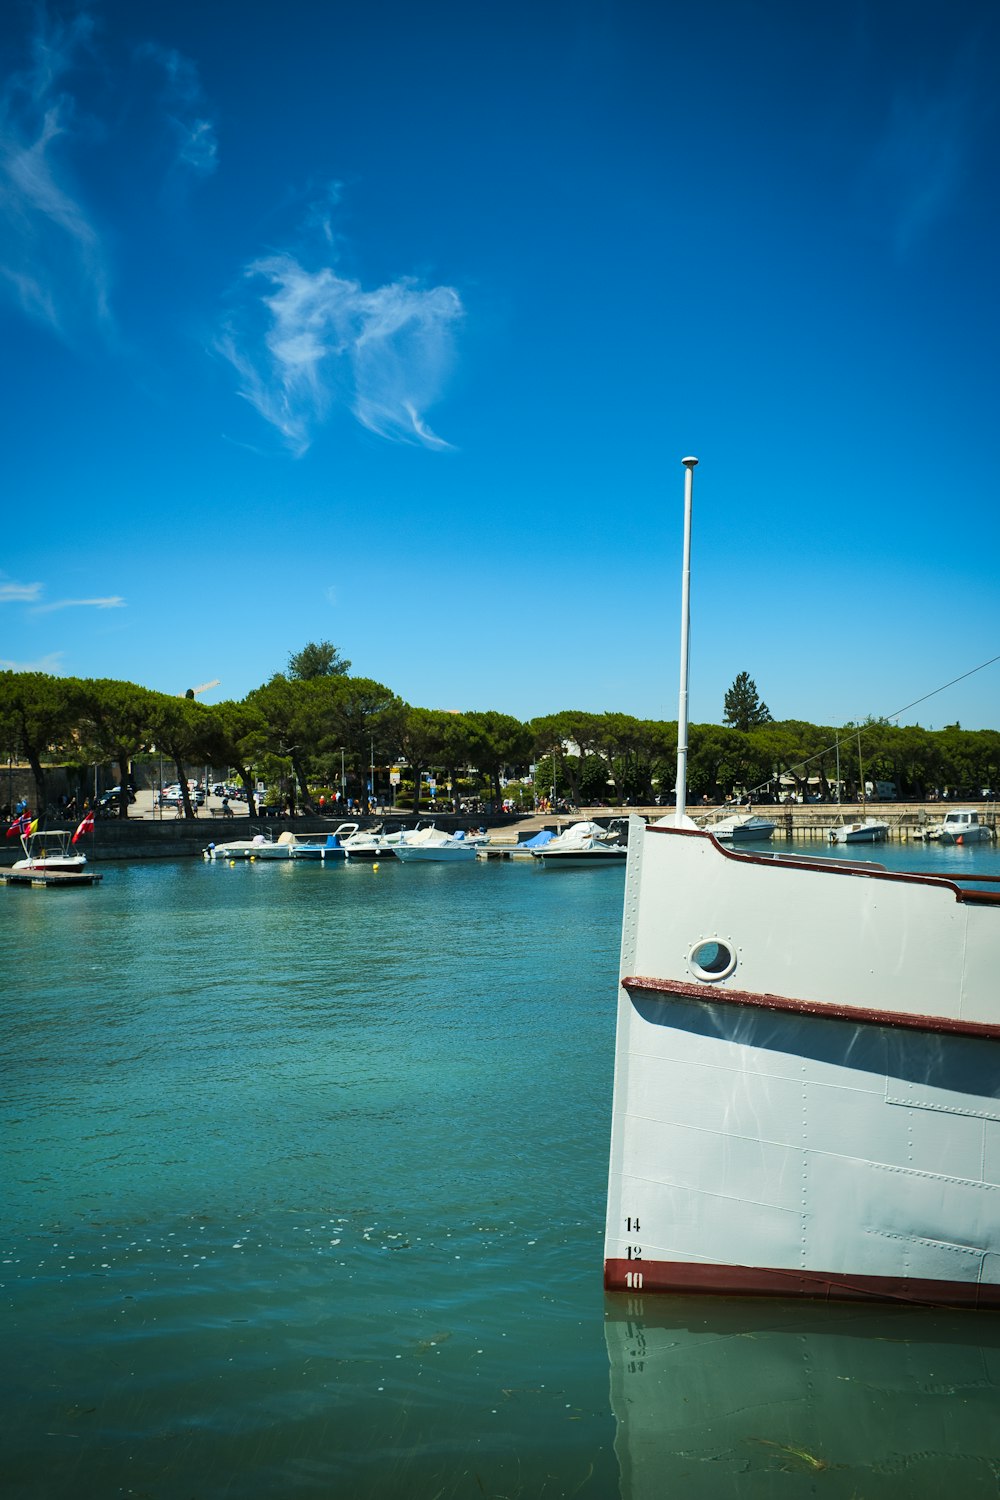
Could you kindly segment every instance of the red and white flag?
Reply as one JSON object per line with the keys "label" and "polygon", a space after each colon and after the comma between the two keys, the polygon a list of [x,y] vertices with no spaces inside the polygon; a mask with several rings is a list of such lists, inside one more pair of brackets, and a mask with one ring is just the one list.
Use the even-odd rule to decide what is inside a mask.
{"label": "red and white flag", "polygon": [[72,837],[71,843],[75,844],[81,836],[93,830],[94,826],[94,818],[93,813],[88,811],[85,815]]}
{"label": "red and white flag", "polygon": [[26,813],[13,821],[7,831],[7,838],[18,836],[28,831],[31,820],[29,815]]}

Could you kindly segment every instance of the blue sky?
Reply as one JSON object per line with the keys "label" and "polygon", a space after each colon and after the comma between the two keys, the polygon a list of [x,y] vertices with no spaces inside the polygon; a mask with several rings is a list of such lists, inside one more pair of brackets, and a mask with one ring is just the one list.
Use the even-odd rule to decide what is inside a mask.
{"label": "blue sky", "polygon": [[[726,688],[745,669],[775,716],[831,724],[894,712],[1000,653],[998,317],[1000,10],[979,4],[619,3],[408,4],[276,3],[12,4],[0,17],[0,330],[4,354],[0,662],[17,668],[130,679],[167,692],[221,680],[204,701],[243,696],[309,640],[331,639],[361,673],[425,707],[500,709],[523,718],[567,707],[676,717],[683,455],[696,453],[691,719],[719,723]],[[1000,724],[1000,661],[906,713],[900,722]]]}

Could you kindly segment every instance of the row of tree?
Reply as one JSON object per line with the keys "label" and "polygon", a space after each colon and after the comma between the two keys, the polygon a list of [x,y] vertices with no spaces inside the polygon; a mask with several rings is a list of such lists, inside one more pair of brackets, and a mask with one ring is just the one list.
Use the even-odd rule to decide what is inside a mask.
{"label": "row of tree", "polygon": [[[286,673],[279,673],[241,699],[210,706],[113,679],[78,679],[31,672],[0,672],[0,742],[8,762],[26,760],[33,773],[37,806],[47,807],[46,769],[54,765],[75,767],[83,800],[90,766],[113,763],[123,792],[119,812],[125,816],[133,761],[155,753],[169,764],[182,789],[185,816],[194,815],[187,789],[188,767],[202,765],[231,769],[242,783],[252,814],[258,778],[277,788],[291,804],[311,805],[316,788],[341,786],[360,796],[374,765],[377,787],[387,780],[389,766],[403,763],[416,807],[424,772],[499,804],[508,779],[523,778],[534,764],[536,793],[564,797],[576,804],[668,801],[674,788],[677,725],[614,713],[559,712],[525,722],[495,711],[454,713],[411,706],[379,682],[349,675],[350,665],[325,641],[290,656]],[[735,790],[773,789],[780,777],[801,796],[836,797],[838,774],[844,799],[854,801],[864,780],[893,781],[901,796],[925,797],[944,787],[966,796],[1000,784],[1000,732],[963,730],[957,725],[936,732],[875,721],[838,728],[771,719],[746,674],[736,680],[743,727],[727,694],[727,724],[689,727],[688,782],[691,797],[719,800]]]}

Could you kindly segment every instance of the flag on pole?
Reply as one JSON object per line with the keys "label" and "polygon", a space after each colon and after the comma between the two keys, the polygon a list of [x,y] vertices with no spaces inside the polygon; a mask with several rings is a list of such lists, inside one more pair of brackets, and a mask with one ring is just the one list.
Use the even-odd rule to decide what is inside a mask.
{"label": "flag on pole", "polygon": [[23,831],[26,836],[30,836],[38,831],[40,820],[37,816],[34,820],[30,820],[26,814],[24,818],[24,827]]}
{"label": "flag on pole", "polygon": [[7,838],[15,837],[27,832],[30,825],[30,820],[27,813],[14,819],[7,831]]}
{"label": "flag on pole", "polygon": [[71,843],[76,844],[80,837],[94,829],[94,816],[92,811],[88,811],[83,818],[72,837]]}

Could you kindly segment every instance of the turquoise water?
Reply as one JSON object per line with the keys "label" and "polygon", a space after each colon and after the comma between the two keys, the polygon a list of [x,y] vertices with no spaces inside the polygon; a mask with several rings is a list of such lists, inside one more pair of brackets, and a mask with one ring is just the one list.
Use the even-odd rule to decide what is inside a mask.
{"label": "turquoise water", "polygon": [[[885,1430],[871,1454],[858,1453],[856,1416],[829,1416],[822,1469],[790,1454],[789,1403],[734,1428],[730,1350],[759,1339],[757,1371],[778,1370],[805,1422],[823,1351],[845,1339],[841,1312],[760,1304],[759,1317],[703,1300],[603,1298],[601,1275],[622,869],[544,871],[517,863],[355,866],[171,863],[105,867],[101,887],[71,892],[0,890],[6,964],[2,1046],[5,1176],[1,1279],[5,1314],[2,1434],[7,1497],[362,1497],[641,1496],[666,1492],[648,1476],[671,1477],[671,1494],[707,1494],[725,1472],[735,1494],[813,1495],[885,1494]],[[851,1309],[849,1385],[870,1392],[869,1354],[883,1380],[887,1342],[901,1351],[896,1377],[909,1424],[927,1408],[982,1416],[989,1439],[935,1437],[934,1462],[902,1457],[908,1495],[938,1493],[943,1474],[964,1497],[998,1493],[989,1445],[1000,1426],[1000,1319],[944,1314],[885,1316]],[[656,1438],[641,1465],[629,1445],[640,1427],[616,1429],[642,1337]],[[850,854],[925,868],[1000,870],[996,851],[892,848]],[[943,1346],[948,1349],[948,1399],[933,1372]]]}

